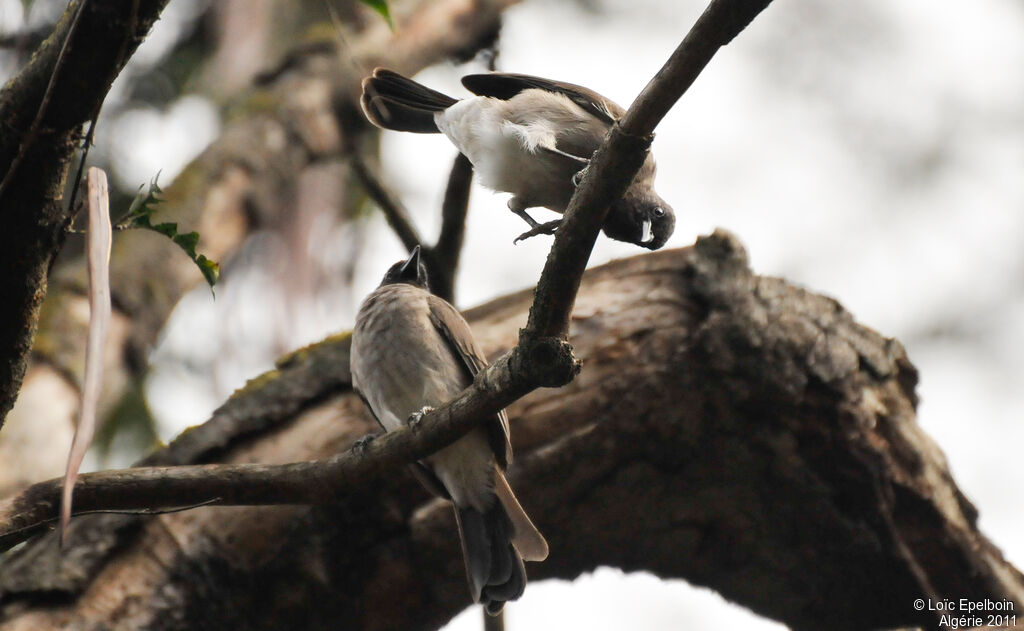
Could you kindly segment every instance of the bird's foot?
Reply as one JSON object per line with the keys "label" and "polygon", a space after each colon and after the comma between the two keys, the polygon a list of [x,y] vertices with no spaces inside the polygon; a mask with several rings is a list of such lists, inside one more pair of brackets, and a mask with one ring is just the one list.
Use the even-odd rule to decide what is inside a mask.
{"label": "bird's foot", "polygon": [[576,173],[572,176],[571,181],[574,187],[578,187],[582,180],[589,167],[589,165]]}
{"label": "bird's foot", "polygon": [[362,457],[364,454],[369,444],[377,438],[378,434],[372,433],[363,436],[356,440],[352,445],[351,449],[356,455]]}
{"label": "bird's foot", "polygon": [[563,220],[559,219],[534,226],[531,230],[523,233],[516,238],[513,243],[515,244],[526,239],[543,234],[548,235],[553,235],[561,224]]}
{"label": "bird's foot", "polygon": [[514,197],[508,201],[508,208],[515,214],[524,220],[531,228],[535,228],[539,225],[537,221],[532,218],[526,211],[527,206],[522,203],[518,198]]}
{"label": "bird's foot", "polygon": [[434,408],[429,406],[425,406],[419,410],[409,415],[407,422],[410,427],[415,429],[420,423],[425,415],[434,411]]}

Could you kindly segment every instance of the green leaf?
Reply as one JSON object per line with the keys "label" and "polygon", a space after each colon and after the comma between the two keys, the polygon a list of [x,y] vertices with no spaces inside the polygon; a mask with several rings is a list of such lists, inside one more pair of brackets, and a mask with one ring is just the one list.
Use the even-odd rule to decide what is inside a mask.
{"label": "green leaf", "polygon": [[198,244],[199,238],[199,234],[194,231],[183,234],[172,235],[172,240],[188,253],[190,257],[195,258],[196,254],[195,249]]}
{"label": "green leaf", "polygon": [[152,223],[151,219],[157,205],[162,202],[162,191],[157,182],[158,175],[151,181],[148,189],[144,192],[140,188],[140,192],[132,202],[127,213],[118,223],[119,227],[147,229],[161,234],[169,238],[184,251],[195,264],[212,290],[219,277],[219,264],[196,252],[200,236],[198,232],[179,233],[177,223],[172,222]]}
{"label": "green leaf", "polygon": [[390,28],[394,31],[394,26],[387,2],[387,0],[359,0],[365,5],[381,15],[387,22]]}
{"label": "green leaf", "polygon": [[219,279],[219,264],[200,254],[194,260],[212,291],[213,287]]}
{"label": "green leaf", "polygon": [[139,192],[133,200],[126,214],[118,221],[118,225],[131,222],[135,219],[141,216],[150,216],[155,210],[157,205],[163,200],[159,197],[163,192],[157,182],[159,175],[159,171],[145,192],[142,191],[142,186],[139,187]]}

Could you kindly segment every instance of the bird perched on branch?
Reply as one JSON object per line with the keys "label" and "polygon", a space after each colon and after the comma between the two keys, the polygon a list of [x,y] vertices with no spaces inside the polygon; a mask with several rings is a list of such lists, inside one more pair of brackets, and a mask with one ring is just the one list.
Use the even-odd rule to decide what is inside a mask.
{"label": "bird perched on branch", "polygon": [[[366,298],[357,314],[351,349],[352,384],[384,429],[391,432],[410,423],[414,424],[433,407],[448,402],[473,382],[475,374],[486,367],[486,360],[474,340],[467,322],[452,305],[429,292],[427,274],[418,245],[408,259],[389,268],[380,286]],[[455,442],[412,466],[414,473],[429,490],[453,501],[471,594],[493,616],[508,602],[521,596],[527,582],[523,560],[540,561],[547,557],[548,545],[519,504],[502,472],[511,459],[508,418],[503,410]]]}
{"label": "bird perched on branch", "polygon": [[[513,194],[507,206],[533,228],[519,238],[552,232],[558,222],[540,225],[525,211],[530,207],[545,207],[562,214],[570,201],[581,173],[613,124],[625,113],[619,105],[588,89],[575,85],[526,75],[497,73],[463,76],[462,85],[478,96],[458,100],[426,87],[395,72],[381,68],[363,80],[362,107],[370,122],[384,129],[422,133],[443,133],[468,157],[484,186]],[[602,230],[607,236],[655,250],[663,246],[674,230],[674,210],[654,191],[655,163],[650,153],[623,197],[611,204]]]}

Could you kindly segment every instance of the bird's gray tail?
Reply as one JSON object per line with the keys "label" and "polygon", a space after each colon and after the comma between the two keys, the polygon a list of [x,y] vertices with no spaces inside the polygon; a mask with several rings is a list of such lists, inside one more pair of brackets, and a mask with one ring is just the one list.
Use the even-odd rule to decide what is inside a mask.
{"label": "bird's gray tail", "polygon": [[500,471],[495,470],[495,501],[483,512],[471,507],[455,506],[455,510],[470,589],[474,601],[483,604],[488,614],[497,616],[506,602],[518,599],[523,593],[526,583],[524,557],[530,560],[543,560],[547,555],[547,544],[523,511]]}
{"label": "bird's gray tail", "polygon": [[366,116],[374,125],[386,129],[419,133],[439,133],[434,120],[434,113],[445,110],[458,100],[428,88],[393,71],[382,68],[376,68],[371,77],[365,78],[362,83],[362,94],[360,102]]}

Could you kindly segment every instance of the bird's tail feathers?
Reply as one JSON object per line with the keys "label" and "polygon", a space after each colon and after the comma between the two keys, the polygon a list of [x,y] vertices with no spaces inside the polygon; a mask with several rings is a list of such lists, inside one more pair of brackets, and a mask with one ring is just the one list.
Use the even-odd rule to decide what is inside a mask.
{"label": "bird's tail feathers", "polygon": [[456,103],[456,99],[426,87],[393,71],[377,67],[371,77],[365,78],[362,83],[362,95],[360,101],[367,118],[376,126],[386,129],[419,133],[439,133],[434,119],[434,113],[444,110]]}
{"label": "bird's tail feathers", "polygon": [[512,543],[525,561],[542,561],[547,558],[549,551],[548,545],[545,539],[532,522],[518,501],[503,474],[496,469],[494,490],[512,525],[513,531]]}
{"label": "bird's tail feathers", "polygon": [[512,524],[500,503],[496,502],[483,513],[475,508],[454,506],[472,599],[484,605],[490,615],[496,615],[503,607],[505,602],[519,598],[525,589],[526,576],[522,558],[512,544]]}

